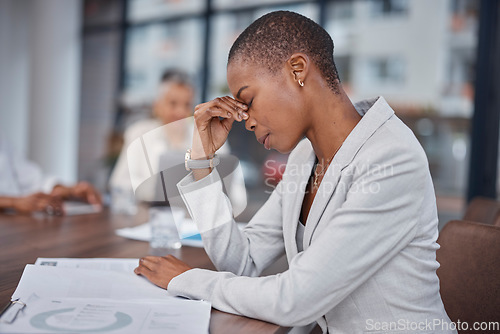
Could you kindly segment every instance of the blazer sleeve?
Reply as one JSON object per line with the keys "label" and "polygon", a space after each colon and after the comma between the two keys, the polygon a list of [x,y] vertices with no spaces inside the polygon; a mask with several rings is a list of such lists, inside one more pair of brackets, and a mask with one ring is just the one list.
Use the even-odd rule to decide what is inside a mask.
{"label": "blazer sleeve", "polygon": [[[264,277],[240,277],[235,273],[194,269],[187,271],[173,279],[167,289],[175,294],[191,298],[209,300],[215,308],[223,311],[247,316],[286,326],[302,326],[315,321],[337,305],[407,246],[415,236],[424,197],[431,184],[425,158],[421,154],[391,147],[383,149],[372,155],[370,163],[393,166],[393,173],[371,173],[367,171],[354,175],[344,203],[340,208],[331,210],[327,207],[323,215],[321,233],[316,232],[309,248],[294,257],[285,273]],[[376,184],[376,193],[359,190]],[[206,210],[211,204],[200,204],[200,210]],[[268,205],[264,212],[274,214]],[[226,254],[220,256],[233,257],[237,254]],[[270,201],[277,201],[277,194]],[[238,244],[243,240],[237,239]],[[227,249],[232,252],[237,250]]]}
{"label": "blazer sleeve", "polygon": [[196,223],[202,237],[204,246],[210,258],[218,270],[231,272],[237,275],[248,276],[257,276],[266,268],[284,254],[284,244],[282,228],[281,203],[281,185],[277,186],[267,201],[242,231],[237,226],[233,218],[233,211],[230,201],[223,191],[222,181],[216,167],[208,176],[195,182],[191,173],[177,184],[182,198],[191,216]]}

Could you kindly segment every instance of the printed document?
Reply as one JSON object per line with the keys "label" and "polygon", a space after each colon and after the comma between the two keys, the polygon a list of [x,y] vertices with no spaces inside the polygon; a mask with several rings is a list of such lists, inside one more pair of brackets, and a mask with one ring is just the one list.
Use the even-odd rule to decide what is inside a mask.
{"label": "printed document", "polygon": [[82,259],[60,258],[38,258],[35,265],[27,264],[12,299],[26,304],[11,323],[0,322],[0,333],[55,333],[60,332],[83,333],[143,333],[147,334],[164,333],[208,333],[211,306],[208,302],[183,299],[173,296],[166,290],[158,287],[143,277],[133,273],[133,269],[138,265],[138,259]]}
{"label": "printed document", "polygon": [[24,300],[34,294],[44,298],[99,298],[125,300],[148,299],[165,299],[174,297],[166,290],[158,287],[142,276],[138,276],[132,272],[128,273],[90,269],[57,267],[51,266],[32,265],[28,264],[26,266],[17,288],[13,294],[12,299],[17,299]]}
{"label": "printed document", "polygon": [[165,301],[154,300],[138,302],[130,301],[117,301],[102,299],[85,299],[55,298],[43,299],[34,297],[27,303],[27,307],[19,313],[15,321],[11,324],[0,323],[0,333],[96,333],[147,334],[182,333],[208,333],[211,306],[208,302],[186,300],[175,298]]}
{"label": "printed document", "polygon": [[35,265],[50,266],[61,268],[77,268],[86,269],[107,270],[128,273],[133,273],[133,270],[139,265],[139,259],[107,258],[38,258],[35,263]]}

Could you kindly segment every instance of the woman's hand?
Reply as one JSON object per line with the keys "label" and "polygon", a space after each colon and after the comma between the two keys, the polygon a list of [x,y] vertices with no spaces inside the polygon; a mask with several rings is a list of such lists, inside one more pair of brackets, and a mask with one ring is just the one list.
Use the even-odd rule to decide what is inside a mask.
{"label": "woman's hand", "polygon": [[173,278],[192,268],[182,261],[171,255],[168,255],[163,257],[151,256],[147,256],[139,260],[139,266],[134,269],[135,274],[144,276],[153,283],[158,286],[167,289],[168,285]]}
{"label": "woman's hand", "polygon": [[194,117],[196,129],[194,133],[193,144],[191,155],[191,159],[205,159],[213,155],[225,142],[234,120],[239,121],[248,119],[247,109],[246,105],[228,96],[224,96],[199,105],[195,107]]}
{"label": "woman's hand", "polygon": [[88,182],[82,181],[71,187],[67,187],[62,185],[56,185],[53,189],[51,193],[52,196],[59,197],[64,199],[68,199],[72,198],[84,201],[90,204],[98,205],[102,205],[102,201],[100,193]]}
{"label": "woman's hand", "polygon": [[23,197],[13,199],[13,203],[12,207],[17,212],[21,214],[30,214],[34,212],[41,211],[45,212],[52,215],[63,215],[62,201],[57,197],[52,196],[41,192]]}

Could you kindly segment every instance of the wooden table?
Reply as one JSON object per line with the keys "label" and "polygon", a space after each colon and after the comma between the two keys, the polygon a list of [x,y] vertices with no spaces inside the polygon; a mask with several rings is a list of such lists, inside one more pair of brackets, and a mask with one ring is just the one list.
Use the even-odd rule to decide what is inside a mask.
{"label": "wooden table", "polygon": [[[66,217],[55,217],[45,216],[39,217],[17,216],[0,213],[0,308],[8,302],[18,283],[26,264],[33,264],[38,257],[97,258],[138,258],[150,253],[148,243],[139,241],[129,240],[115,235],[115,229],[125,227],[135,226],[145,221],[143,213],[134,217],[115,215],[106,210],[102,213],[89,215]],[[289,330],[266,322],[226,313],[212,309],[210,324],[210,333],[285,333]],[[203,249],[183,246],[175,255],[193,267],[209,269],[215,269],[207,255]]]}

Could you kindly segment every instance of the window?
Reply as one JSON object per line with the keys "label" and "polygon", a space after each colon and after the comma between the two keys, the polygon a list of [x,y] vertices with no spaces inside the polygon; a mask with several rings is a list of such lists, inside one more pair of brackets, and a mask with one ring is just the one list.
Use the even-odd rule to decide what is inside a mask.
{"label": "window", "polygon": [[405,71],[404,60],[398,57],[381,57],[379,58],[372,58],[367,61],[366,76],[370,83],[377,84],[391,85],[400,84],[404,82],[405,75]]}
{"label": "window", "polygon": [[161,74],[165,69],[175,67],[184,70],[194,78],[199,78],[202,64],[201,58],[203,45],[202,28],[202,20],[194,18],[166,23],[156,23],[151,25],[134,27],[130,28],[127,34],[125,54],[125,64],[124,71],[125,79],[124,92],[128,101],[132,103],[137,102],[141,104],[145,101],[151,101],[155,96],[157,87]]}
{"label": "window", "polygon": [[335,64],[341,81],[344,86],[349,84],[351,81],[351,56],[346,56],[340,55],[342,56],[336,56],[335,59]]}
{"label": "window", "polygon": [[84,4],[83,12],[84,18],[84,25],[87,27],[105,24],[119,23],[121,19],[121,13],[123,9],[123,5],[122,2],[115,0],[87,0]]}
{"label": "window", "polygon": [[327,6],[327,12],[328,18],[335,21],[342,20],[348,20],[353,18],[354,14],[354,8],[355,2],[351,1],[336,1],[330,2]]}
{"label": "window", "polygon": [[128,0],[129,11],[128,16],[128,20],[132,22],[143,22],[155,19],[160,19],[173,18],[185,15],[202,14],[206,9],[206,2],[199,0]]}
{"label": "window", "polygon": [[402,15],[407,14],[408,10],[409,4],[408,0],[370,0],[370,13],[372,17],[391,16],[398,16]]}
{"label": "window", "polygon": [[[277,5],[284,4],[292,2],[306,2],[308,1],[292,0],[240,0],[236,1],[232,0],[213,0],[213,5],[215,10],[234,9],[239,9],[251,7],[253,8],[258,7],[262,7],[272,5]],[[309,0],[309,2],[314,2],[314,0]]]}

